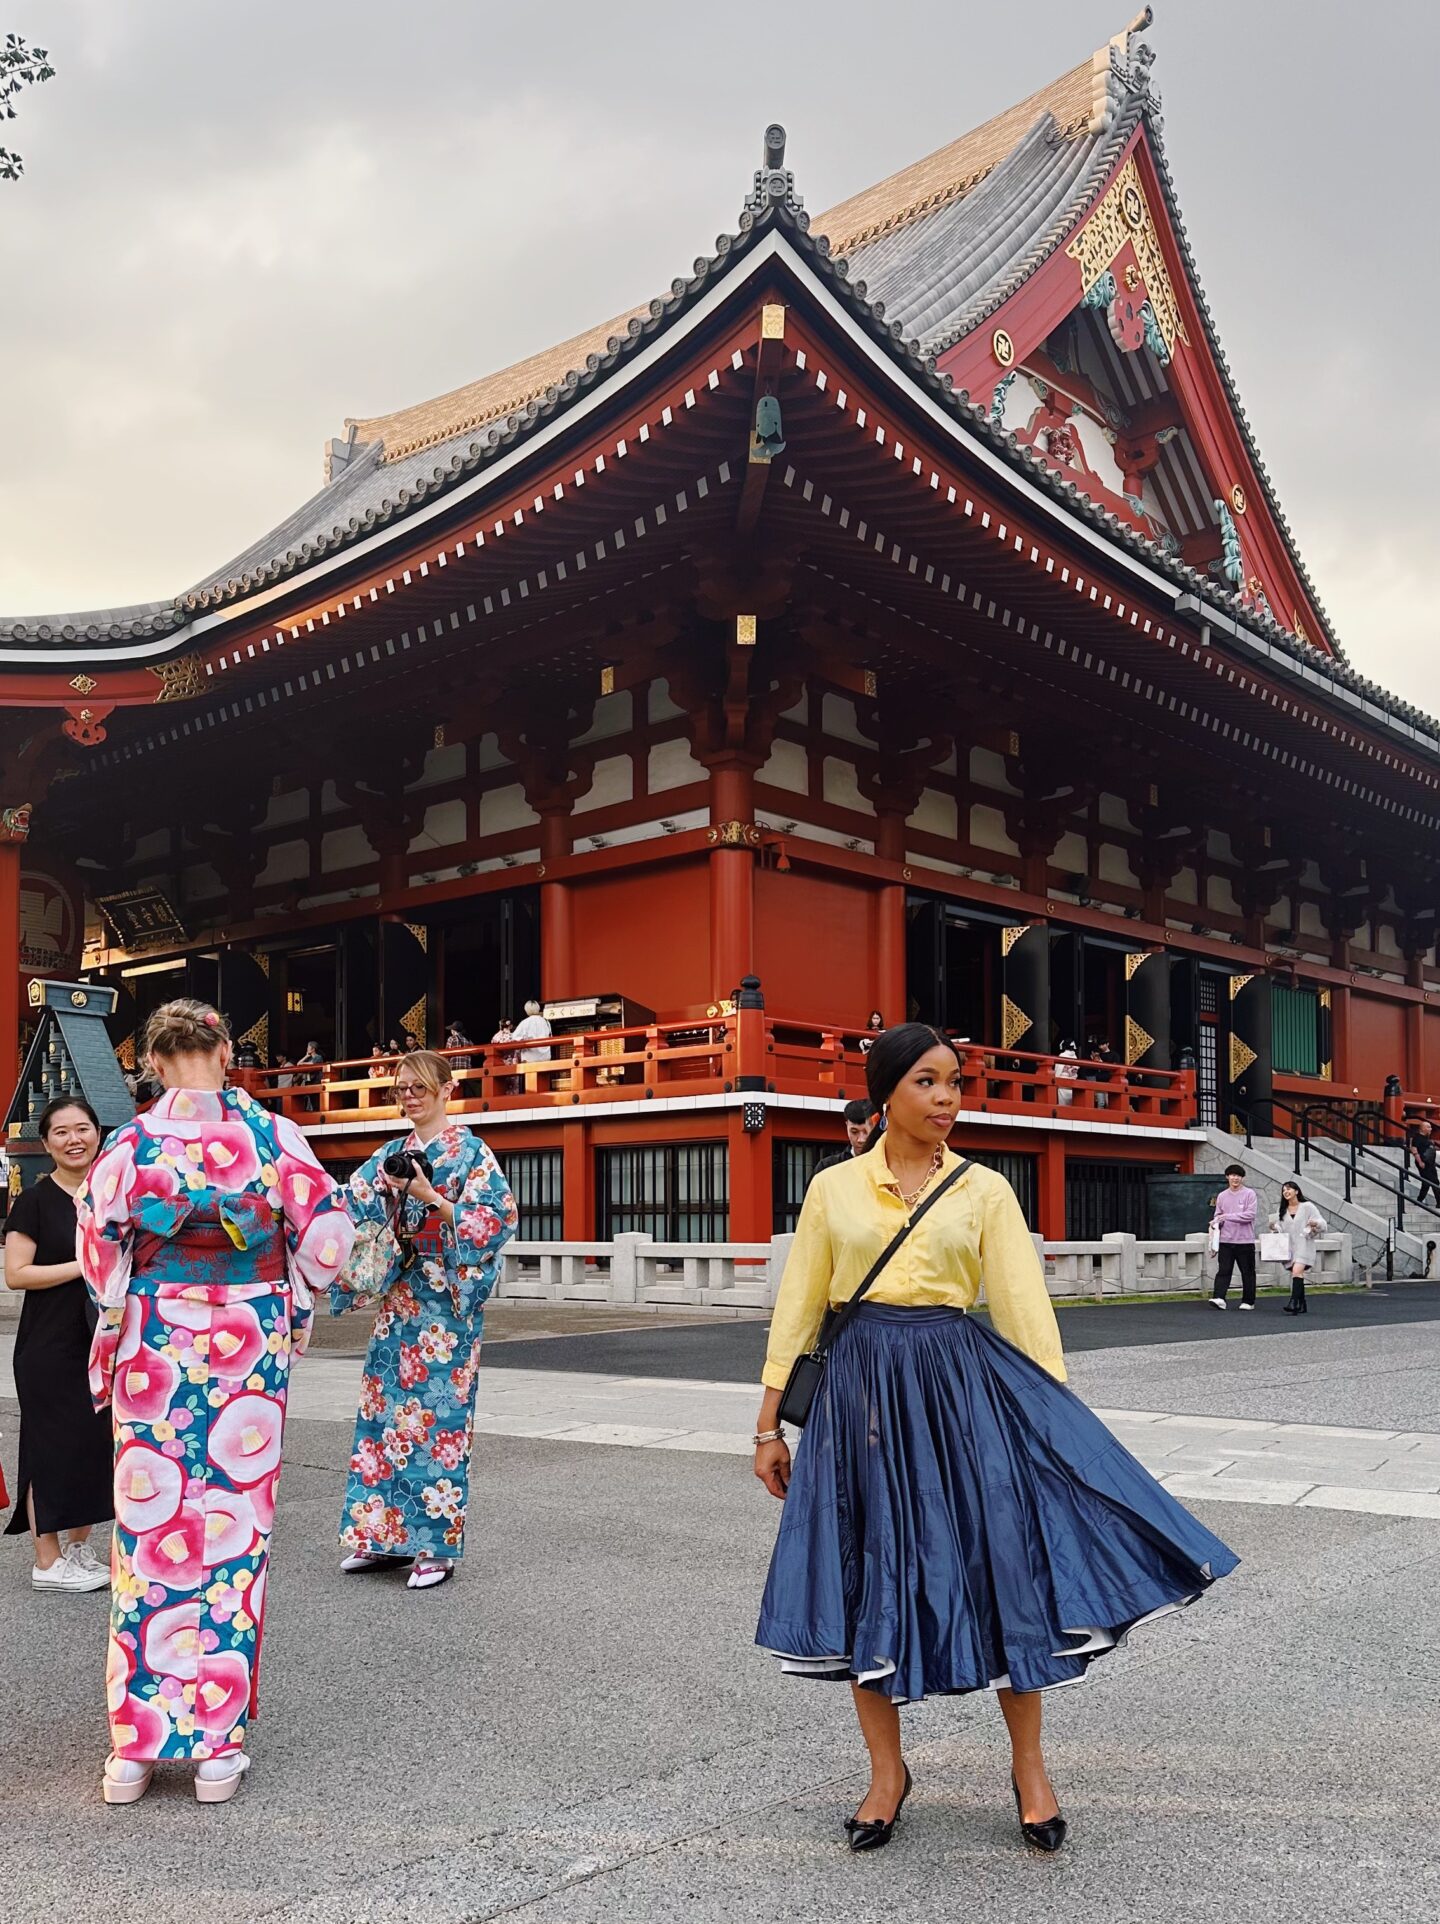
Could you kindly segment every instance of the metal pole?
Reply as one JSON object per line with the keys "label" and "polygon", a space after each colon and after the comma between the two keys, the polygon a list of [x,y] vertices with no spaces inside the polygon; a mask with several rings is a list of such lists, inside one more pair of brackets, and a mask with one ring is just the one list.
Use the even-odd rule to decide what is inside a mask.
{"label": "metal pole", "polygon": [[1394,1274],[1395,1239],[1396,1223],[1392,1219],[1387,1228],[1386,1253],[1386,1281],[1393,1281]]}

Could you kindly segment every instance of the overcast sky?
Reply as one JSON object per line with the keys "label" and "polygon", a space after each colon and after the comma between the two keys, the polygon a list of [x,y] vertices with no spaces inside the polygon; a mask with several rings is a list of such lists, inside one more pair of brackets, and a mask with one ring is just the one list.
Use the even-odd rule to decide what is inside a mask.
{"label": "overcast sky", "polygon": [[[660,290],[735,223],[769,118],[786,123],[798,188],[816,212],[949,140],[1073,66],[1127,23],[1135,0],[1013,0],[989,7],[936,0],[792,0],[784,7],[506,0],[0,0],[0,25],[47,47],[58,72],[0,137],[25,155],[25,179],[0,186],[0,612],[21,614],[171,597],[225,561],[320,487],[324,443],[344,422],[432,396],[565,337]],[[1169,152],[1199,268],[1260,447],[1322,600],[1356,668],[1435,713],[1435,529],[1440,516],[1440,410],[1432,367],[1440,9],[1422,0],[1162,0],[1151,34]]]}

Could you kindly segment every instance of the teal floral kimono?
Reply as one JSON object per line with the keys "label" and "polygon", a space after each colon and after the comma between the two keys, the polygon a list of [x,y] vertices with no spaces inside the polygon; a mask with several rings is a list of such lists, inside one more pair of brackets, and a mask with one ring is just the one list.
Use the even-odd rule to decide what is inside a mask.
{"label": "teal floral kimono", "polygon": [[[455,1204],[455,1230],[414,1201],[407,1205],[408,1228],[414,1233],[414,1260],[403,1270],[401,1247],[388,1223],[396,1197],[378,1181],[383,1158],[401,1148],[421,1149],[415,1134],[385,1144],[349,1181],[350,1209],[358,1228],[357,1254],[384,1272],[378,1278],[379,1309],[365,1364],[340,1530],[340,1543],[349,1552],[458,1560],[463,1552],[476,1383],[481,1349],[483,1306],[500,1274],[500,1250],[518,1226],[512,1194],[489,1148],[463,1124],[450,1123],[424,1147],[437,1191]],[[332,1314],[376,1298],[362,1276],[367,1262],[356,1260],[329,1293]]]}

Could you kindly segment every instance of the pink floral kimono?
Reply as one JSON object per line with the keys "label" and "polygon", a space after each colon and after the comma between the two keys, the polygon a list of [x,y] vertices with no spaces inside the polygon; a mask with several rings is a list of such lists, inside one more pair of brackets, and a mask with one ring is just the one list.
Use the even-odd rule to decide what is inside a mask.
{"label": "pink floral kimono", "polygon": [[245,1092],[167,1091],[147,1113],[111,1135],[77,1198],[79,1261],[101,1313],[91,1353],[91,1386],[97,1407],[114,1406],[115,1516],[107,1693],[114,1756],[133,1761],[214,1757],[239,1748],[256,1705],[268,1562],[291,1356],[303,1349],[313,1315],[312,1289],[327,1286],[345,1260],[354,1234],[341,1191],[319,1165],[298,1127],[256,1105]]}

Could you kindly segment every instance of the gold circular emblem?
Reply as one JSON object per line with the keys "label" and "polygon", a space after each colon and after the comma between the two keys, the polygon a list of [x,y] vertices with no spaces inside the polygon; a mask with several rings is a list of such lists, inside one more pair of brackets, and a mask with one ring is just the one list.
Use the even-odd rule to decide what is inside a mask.
{"label": "gold circular emblem", "polygon": [[1007,368],[1013,364],[1015,357],[1014,343],[1008,333],[1003,329],[997,328],[992,337],[992,349],[993,355],[998,364]]}
{"label": "gold circular emblem", "polygon": [[1145,204],[1138,186],[1131,182],[1124,187],[1120,203],[1124,218],[1130,227],[1137,230],[1145,224]]}
{"label": "gold circular emblem", "polygon": [[1232,486],[1230,494],[1231,505],[1235,513],[1244,515],[1248,501],[1242,484],[1237,483]]}
{"label": "gold circular emblem", "polygon": [[83,990],[77,989],[72,991],[70,999],[73,1006],[77,1008],[85,1008],[88,1004],[88,996]]}

